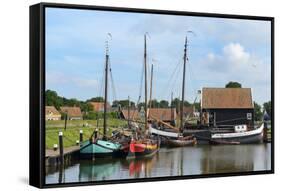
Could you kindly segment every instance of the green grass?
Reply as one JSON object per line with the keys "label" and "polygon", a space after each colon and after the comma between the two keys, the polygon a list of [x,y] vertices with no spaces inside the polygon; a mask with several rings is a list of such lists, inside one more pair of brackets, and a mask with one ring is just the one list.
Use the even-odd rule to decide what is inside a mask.
{"label": "green grass", "polygon": [[[58,139],[58,135],[61,130],[63,133],[63,141],[64,147],[68,147],[76,145],[76,141],[79,140],[79,134],[80,130],[83,130],[83,138],[84,140],[89,139],[93,132],[97,127],[97,121],[95,120],[76,120],[68,121],[66,130],[64,130],[64,122],[65,121],[62,120],[58,121],[46,121],[46,149],[52,149],[54,144],[58,144],[59,140]],[[118,129],[124,127],[124,125],[128,122],[117,119],[109,119],[107,120],[108,126],[108,130],[107,135],[110,136],[113,130]],[[103,120],[99,120],[99,135],[102,135],[103,129]],[[87,126],[85,125],[88,124]]]}

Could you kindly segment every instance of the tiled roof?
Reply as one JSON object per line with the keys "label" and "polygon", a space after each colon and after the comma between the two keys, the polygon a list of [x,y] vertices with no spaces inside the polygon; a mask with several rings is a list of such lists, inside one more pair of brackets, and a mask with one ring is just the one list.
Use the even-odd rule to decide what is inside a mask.
{"label": "tiled roof", "polygon": [[168,121],[175,120],[176,118],[176,110],[174,107],[171,111],[171,108],[151,108],[149,109],[148,110],[148,116],[150,116],[150,115],[154,118],[156,118],[163,121]]}
{"label": "tiled roof", "polygon": [[[131,109],[130,112],[130,117],[131,121],[133,119],[139,119],[140,117],[139,112],[135,109]],[[128,119],[128,111],[129,110],[125,109],[121,111],[123,116],[124,116],[124,119]]]}
{"label": "tiled roof", "polygon": [[211,108],[218,109],[223,109],[221,108],[228,109],[238,109],[245,108],[243,109],[253,108],[253,104],[251,90],[250,88],[203,88],[202,93],[202,108],[205,109]]}
{"label": "tiled roof", "polygon": [[[104,109],[104,102],[89,102],[89,104],[93,106],[93,110],[96,111],[103,111]],[[107,103],[107,108],[110,109],[110,105],[111,104]]]}
{"label": "tiled roof", "polygon": [[80,109],[80,107],[70,107],[66,106],[64,107],[60,107],[60,109],[63,113],[67,113],[68,115],[68,117],[82,117],[82,113]]}
{"label": "tiled roof", "polygon": [[50,114],[55,115],[60,115],[59,111],[53,106],[45,106],[45,114],[48,115]]}

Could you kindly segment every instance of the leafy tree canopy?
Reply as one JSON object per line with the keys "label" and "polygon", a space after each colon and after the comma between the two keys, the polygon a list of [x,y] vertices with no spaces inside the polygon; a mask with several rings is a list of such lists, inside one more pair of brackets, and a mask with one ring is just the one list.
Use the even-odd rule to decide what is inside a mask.
{"label": "leafy tree canopy", "polygon": [[242,88],[242,85],[240,83],[231,81],[224,86],[227,88]]}
{"label": "leafy tree canopy", "polygon": [[267,101],[269,102],[265,102],[263,105],[264,108],[270,117],[271,117],[271,101]]}
{"label": "leafy tree canopy", "polygon": [[261,121],[262,119],[263,113],[262,115],[261,107],[258,103],[254,102],[254,120],[257,121]]}
{"label": "leafy tree canopy", "polygon": [[92,98],[85,101],[87,102],[104,102],[104,98],[102,97],[94,97]]}
{"label": "leafy tree canopy", "polygon": [[161,100],[159,103],[159,107],[162,108],[168,108],[169,106],[169,102],[165,100]]}
{"label": "leafy tree canopy", "polygon": [[[116,106],[120,106],[122,108],[128,108],[129,104],[129,100],[127,99],[125,100],[117,100],[113,101],[113,106],[118,107]],[[135,102],[131,101],[130,100],[130,105],[131,107],[135,107]]]}

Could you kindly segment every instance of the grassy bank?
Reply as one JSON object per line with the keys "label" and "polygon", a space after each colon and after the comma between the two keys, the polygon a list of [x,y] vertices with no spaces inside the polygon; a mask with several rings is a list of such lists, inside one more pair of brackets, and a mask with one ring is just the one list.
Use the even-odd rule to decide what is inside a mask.
{"label": "grassy bank", "polygon": [[[62,120],[58,120],[60,121],[46,121],[46,148],[48,149],[52,149],[54,144],[58,144],[58,134],[61,130],[63,132],[64,142],[64,147],[67,147],[76,145],[76,141],[79,140],[79,131],[83,129],[83,138],[84,140],[89,139],[93,132],[97,127],[97,121],[95,120],[77,120],[67,121],[67,126],[65,131],[64,128],[64,123],[66,123]],[[121,128],[128,122],[117,119],[108,119],[107,124],[108,122],[108,128],[107,135],[110,136],[113,130],[115,130],[119,128]],[[103,131],[103,120],[99,120],[99,134],[102,135]]]}

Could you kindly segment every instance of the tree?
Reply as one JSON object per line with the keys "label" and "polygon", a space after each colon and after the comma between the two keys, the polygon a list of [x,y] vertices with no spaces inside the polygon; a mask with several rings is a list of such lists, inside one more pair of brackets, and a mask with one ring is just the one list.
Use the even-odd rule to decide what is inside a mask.
{"label": "tree", "polygon": [[196,111],[200,111],[201,110],[201,106],[199,102],[195,102],[194,104],[195,108]]}
{"label": "tree", "polygon": [[258,103],[254,102],[254,120],[257,121],[261,121],[262,119],[262,114],[261,107]]}
{"label": "tree", "polygon": [[271,101],[267,101],[269,102],[265,102],[263,105],[264,108],[270,117],[271,119]]}
{"label": "tree", "polygon": [[[172,100],[171,106],[174,108],[176,108],[176,111],[179,112],[180,110],[181,104],[181,100],[178,98],[176,98]],[[192,105],[187,101],[184,101],[184,107],[188,107]]]}
{"label": "tree", "polygon": [[[128,108],[129,104],[129,100],[127,99],[125,100],[118,100],[120,101],[117,100],[113,101],[113,105],[116,106],[120,105],[122,109],[123,108]],[[132,101],[130,101],[130,105],[131,107],[135,107],[135,103]]]}
{"label": "tree", "polygon": [[152,105],[151,106],[151,108],[158,108],[159,106],[159,102],[155,99],[152,100],[148,102],[148,106]]}
{"label": "tree", "polygon": [[55,106],[56,109],[59,109],[62,105],[63,107],[63,99],[57,95],[56,91],[48,90],[46,90],[45,95],[45,105],[48,106]]}
{"label": "tree", "polygon": [[70,98],[72,99],[66,99],[65,104],[63,105],[74,107],[72,106],[80,107],[80,101],[75,98]]}
{"label": "tree", "polygon": [[114,100],[112,104],[112,107],[118,107],[119,105],[119,101],[118,100]]}
{"label": "tree", "polygon": [[162,108],[168,108],[169,106],[169,102],[165,100],[161,100],[159,103],[159,107]]}
{"label": "tree", "polygon": [[180,108],[180,104],[181,102],[179,98],[176,98],[172,100],[171,105],[173,108],[176,108],[176,111],[179,112]]}
{"label": "tree", "polygon": [[240,83],[231,81],[229,83],[224,86],[227,88],[242,88],[242,85]]}
{"label": "tree", "polygon": [[82,111],[86,113],[92,111],[93,111],[93,106],[86,102],[81,101],[80,103],[80,107]]}
{"label": "tree", "polygon": [[187,107],[191,106],[191,105],[188,101],[184,101],[184,106]]}
{"label": "tree", "polygon": [[85,101],[87,102],[104,102],[104,98],[102,97],[94,97],[92,98]]}
{"label": "tree", "polygon": [[145,104],[144,102],[141,102],[137,105],[138,109],[139,110],[146,105]]}
{"label": "tree", "polygon": [[97,120],[99,115],[99,112],[92,111],[88,111],[90,112],[84,113],[83,118],[86,120]]}

